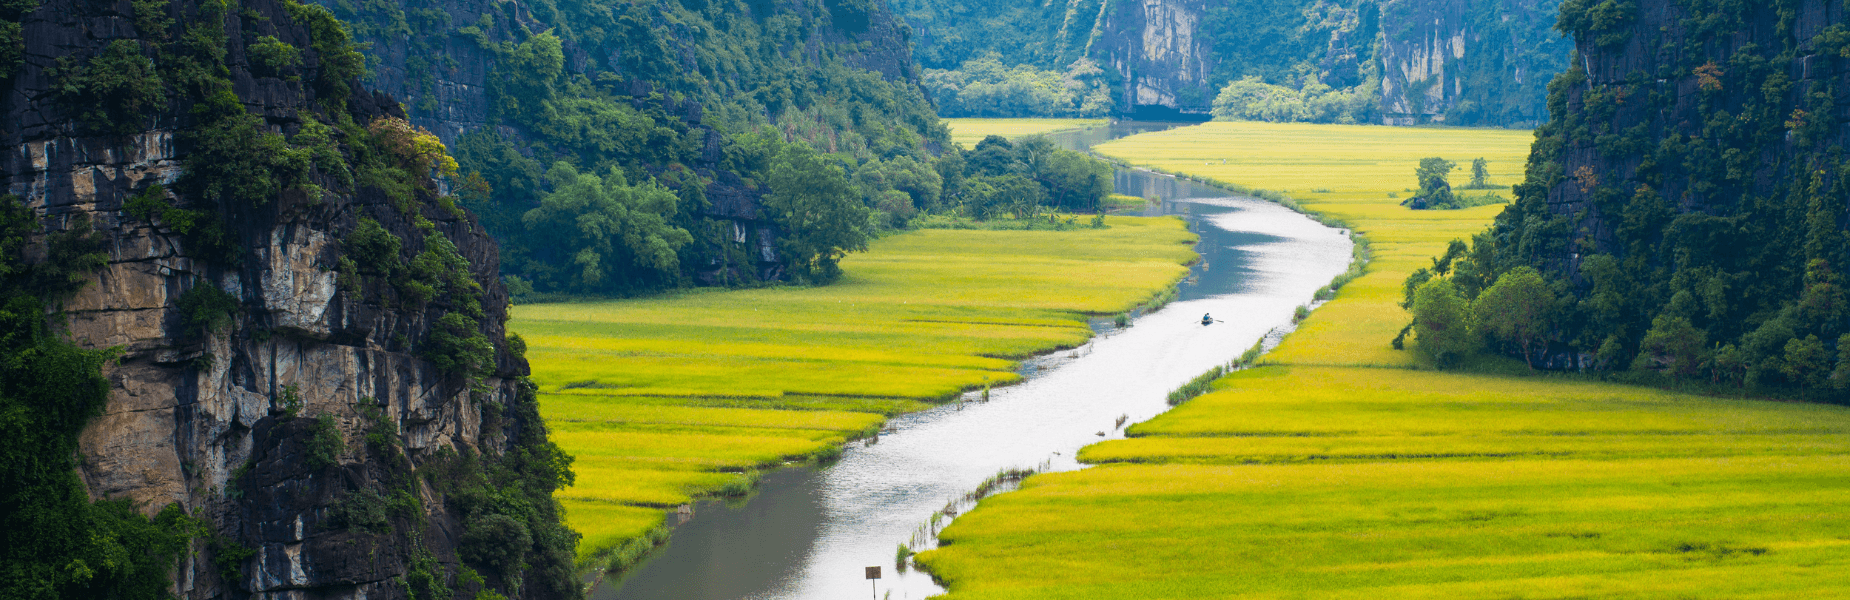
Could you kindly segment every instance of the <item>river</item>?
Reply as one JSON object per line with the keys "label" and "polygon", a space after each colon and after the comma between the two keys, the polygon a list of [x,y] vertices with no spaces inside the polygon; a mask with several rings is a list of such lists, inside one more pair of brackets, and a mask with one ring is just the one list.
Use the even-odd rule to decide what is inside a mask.
{"label": "river", "polygon": [[[741,502],[703,501],[654,556],[621,578],[606,578],[590,596],[595,600],[693,600],[861,598],[918,599],[944,592],[926,573],[895,570],[896,545],[910,540],[938,512],[1002,469],[1072,470],[1084,467],[1072,458],[1080,446],[1124,436],[1118,419],[1138,423],[1166,410],[1166,393],[1199,374],[1234,358],[1272,330],[1289,325],[1293,311],[1348,266],[1352,245],[1346,235],[1277,205],[1171,177],[1133,169],[1117,169],[1116,192],[1164,199],[1145,213],[1182,215],[1202,238],[1197,247],[1202,257],[1179,288],[1176,301],[1121,330],[1100,323],[1101,333],[1085,346],[1022,362],[1023,384],[995,389],[987,403],[968,393],[966,400],[891,419],[877,441],[852,443],[836,463],[822,468],[788,468],[766,475],[753,495]],[[1049,136],[1073,150],[1121,136],[1175,126],[1161,123],[1115,123],[1109,126]],[[865,580],[864,567],[883,566],[881,580]],[[1222,321],[1203,327],[1201,314],[1211,313]]]}

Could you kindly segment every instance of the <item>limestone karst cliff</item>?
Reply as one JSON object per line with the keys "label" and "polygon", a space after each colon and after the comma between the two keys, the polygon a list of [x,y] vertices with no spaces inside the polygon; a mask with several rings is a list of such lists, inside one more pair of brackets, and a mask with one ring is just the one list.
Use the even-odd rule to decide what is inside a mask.
{"label": "limestone karst cliff", "polygon": [[1120,81],[1116,88],[1118,106],[1125,112],[1135,113],[1139,110],[1168,109],[1187,115],[1206,115],[1216,90],[1212,76],[1218,61],[1212,50],[1212,38],[1200,29],[1207,3],[1203,0],[1149,0],[1151,1],[1106,3],[1101,26],[1101,34],[1092,46],[1093,56],[1109,68],[1117,71]]}
{"label": "limestone karst cliff", "polygon": [[[893,0],[897,11],[915,28],[920,62],[929,69],[958,69],[968,61],[992,54],[1004,63],[1065,72],[1080,58],[1092,60],[1108,71],[1116,114],[1157,116],[1206,115],[1225,85],[1247,78],[1313,95],[1323,88],[1365,95],[1368,108],[1344,111],[1343,120],[1404,125],[1434,122],[1469,125],[1532,126],[1546,119],[1543,101],[1547,81],[1564,67],[1571,46],[1553,27],[1558,0],[1258,0],[1237,3],[1194,0],[1066,0],[1059,2],[981,2],[974,0]],[[1330,120],[1327,115],[1301,118]]]}
{"label": "limestone karst cliff", "polygon": [[[105,369],[108,403],[78,439],[80,477],[93,498],[131,498],[148,514],[175,505],[201,523],[174,574],[172,592],[183,598],[429,598],[433,589],[545,599],[579,595],[571,570],[572,534],[560,524],[549,493],[566,475],[534,409],[519,341],[505,333],[507,295],[499,280],[497,246],[474,218],[443,195],[446,157],[432,138],[405,124],[397,100],[359,87],[360,56],[328,12],[288,0],[143,0],[108,2],[47,0],[19,16],[23,61],[0,84],[0,193],[18,196],[49,232],[87,225],[101,235],[106,259],[55,319],[80,346],[122,351]],[[45,260],[43,234],[27,237],[26,261]]]}
{"label": "limestone karst cliff", "polygon": [[1636,371],[1841,400],[1850,378],[1850,306],[1844,300],[1842,272],[1850,257],[1845,231],[1850,228],[1850,173],[1841,156],[1850,117],[1850,29],[1842,3],[1813,0],[1766,4],[1691,4],[1669,1],[1570,0],[1562,5],[1561,26],[1574,34],[1578,59],[1550,85],[1550,121],[1539,129],[1524,184],[1491,230],[1476,238],[1471,256],[1458,270],[1468,293],[1509,268],[1533,267],[1566,293],[1547,361],[1555,367]]}

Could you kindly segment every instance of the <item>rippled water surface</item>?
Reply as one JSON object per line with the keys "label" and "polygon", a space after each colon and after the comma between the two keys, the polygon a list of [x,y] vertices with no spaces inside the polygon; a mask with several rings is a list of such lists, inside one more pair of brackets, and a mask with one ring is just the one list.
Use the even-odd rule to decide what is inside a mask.
{"label": "rippled water surface", "polygon": [[[713,599],[922,598],[944,591],[924,573],[894,571],[895,552],[932,514],[1000,470],[1014,468],[1077,469],[1073,455],[1083,445],[1123,436],[1114,423],[1121,415],[1136,423],[1164,411],[1166,393],[1209,368],[1233,359],[1272,329],[1288,324],[1293,310],[1347,267],[1351,245],[1345,235],[1274,204],[1226,195],[1225,191],[1147,172],[1120,169],[1116,181],[1119,192],[1166,199],[1149,213],[1182,215],[1201,236],[1200,260],[1180,287],[1177,301],[1119,331],[1109,327],[1086,346],[1024,362],[1025,383],[992,391],[990,402],[960,402],[892,419],[876,444],[851,444],[839,462],[824,468],[785,469],[765,476],[757,493],[742,503],[703,502],[654,557],[622,579],[606,580],[591,596],[597,600]],[[1100,141],[1169,125],[1128,123],[1057,137],[1066,146],[1083,148]],[[864,567],[883,566],[877,587],[864,578]],[[1212,313],[1221,322],[1203,327],[1201,314]]]}

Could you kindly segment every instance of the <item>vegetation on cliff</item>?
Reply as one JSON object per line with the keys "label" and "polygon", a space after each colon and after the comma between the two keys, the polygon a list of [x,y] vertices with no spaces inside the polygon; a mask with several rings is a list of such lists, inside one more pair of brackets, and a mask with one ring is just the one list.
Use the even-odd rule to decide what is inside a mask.
{"label": "vegetation on cliff", "polygon": [[[571,568],[576,535],[564,526],[552,492],[571,482],[570,459],[547,440],[530,386],[508,382],[504,396],[487,387],[487,377],[516,378],[524,372],[518,338],[498,339],[504,312],[493,278],[470,258],[494,256],[444,185],[458,179],[457,165],[436,137],[405,122],[393,103],[357,87],[364,61],[342,23],[325,8],[285,0],[267,12],[225,1],[140,0],[117,8],[78,7],[121,20],[124,37],[74,49],[43,71],[44,94],[15,89],[19,97],[45,98],[59,139],[123,144],[173,133],[177,178],[138,175],[89,192],[39,191],[52,208],[27,207],[11,195],[0,200],[0,422],[8,433],[0,517],[6,518],[0,597],[168,597],[172,573],[184,574],[193,593],[254,592],[278,584],[252,568],[270,560],[251,547],[275,544],[260,533],[262,514],[309,505],[297,518],[297,541],[308,544],[292,568],[316,559],[315,539],[360,532],[384,566],[370,571],[416,598],[577,597],[583,592]],[[427,360],[434,369],[409,368],[401,381],[434,396],[447,395],[480,418],[482,440],[474,447],[406,449],[394,422],[369,397],[335,409],[281,381],[268,413],[237,415],[250,461],[218,471],[182,463],[178,475],[194,516],[176,506],[158,512],[122,499],[92,503],[74,465],[78,434],[111,400],[111,382],[99,372],[116,353],[73,345],[46,312],[113,259],[105,250],[126,245],[91,231],[87,202],[106,212],[119,197],[122,212],[111,235],[178,238],[184,272],[174,274],[162,325],[170,348],[240,349],[290,335],[252,313],[252,285],[218,287],[287,244],[253,233],[299,227],[330,241],[320,276],[338,282],[327,306],[385,313],[391,328],[336,340],[300,338],[299,345],[343,344]],[[205,380],[214,356],[191,349],[195,357],[171,365],[137,356],[137,367]],[[175,558],[194,552],[213,567],[175,571]],[[182,402],[198,391],[177,382],[166,388]],[[361,421],[364,445],[342,437]],[[324,569],[306,574],[310,587],[323,584]],[[283,488],[316,494],[268,496]],[[165,382],[135,392],[158,393]]]}
{"label": "vegetation on cliff", "polygon": [[[200,528],[178,505],[169,505],[151,519],[143,516],[141,507],[126,499],[91,501],[75,467],[79,435],[107,402],[110,386],[100,369],[119,354],[115,349],[86,350],[64,339],[57,327],[63,320],[46,313],[81,288],[92,272],[105,264],[104,242],[87,218],[71,219],[61,228],[48,228],[15,195],[0,196],[0,440],[0,566],[0,597],[39,600],[79,597],[102,597],[154,600],[167,597],[169,574]],[[29,260],[31,250],[43,250],[42,260]]]}
{"label": "vegetation on cliff", "polygon": [[[1548,102],[1555,119],[1538,130],[1526,181],[1515,188],[1515,200],[1488,230],[1449,251],[1445,260],[1457,259],[1448,277],[1467,301],[1478,298],[1511,274],[1531,269],[1546,278],[1550,292],[1548,309],[1538,316],[1550,332],[1544,344],[1520,344],[1488,331],[1489,349],[1557,368],[1624,372],[1640,380],[1693,382],[1828,396],[1850,387],[1850,311],[1841,272],[1850,261],[1844,226],[1850,171],[1842,159],[1833,103],[1845,84],[1840,76],[1795,80],[1790,64],[1840,62],[1846,36],[1840,23],[1802,40],[1795,33],[1797,14],[1767,6],[1687,5],[1669,14],[1689,42],[1664,37],[1653,25],[1646,48],[1666,43],[1669,62],[1595,81],[1578,65],[1552,83]],[[1633,34],[1638,7],[1630,3],[1564,3],[1560,27],[1576,35],[1594,65],[1611,61]],[[1777,43],[1732,45],[1711,50],[1698,39],[1768,23],[1784,33]],[[1448,275],[1428,270],[1413,275],[1417,279]]]}
{"label": "vegetation on cliff", "polygon": [[[878,180],[855,181],[846,187],[815,179],[815,189],[773,191],[769,186],[780,165],[814,151],[839,171],[886,170],[931,161],[926,148],[946,141],[928,100],[916,85],[903,38],[877,7],[853,1],[822,5],[665,0],[646,2],[538,3],[528,12],[494,10],[456,20],[442,9],[401,7],[391,2],[329,3],[362,39],[385,45],[406,41],[407,67],[422,71],[460,68],[443,50],[453,37],[467,40],[488,56],[489,124],[459,137],[453,147],[462,171],[459,193],[503,246],[503,269],[519,287],[542,292],[625,295],[695,284],[741,285],[788,276],[826,281],[826,269],[809,269],[819,258],[850,248],[868,233],[865,215],[817,222],[770,219],[771,228],[761,228],[758,199],[802,196],[841,210],[908,212],[920,207],[881,206],[895,191]],[[410,104],[412,118],[440,116],[427,74]],[[587,174],[609,189],[609,201],[590,202],[575,184]],[[552,229],[565,221],[582,222],[581,232],[561,237]],[[564,164],[576,178],[548,175]],[[624,222],[634,233],[615,232],[612,222]],[[621,198],[647,200],[631,211]]]}

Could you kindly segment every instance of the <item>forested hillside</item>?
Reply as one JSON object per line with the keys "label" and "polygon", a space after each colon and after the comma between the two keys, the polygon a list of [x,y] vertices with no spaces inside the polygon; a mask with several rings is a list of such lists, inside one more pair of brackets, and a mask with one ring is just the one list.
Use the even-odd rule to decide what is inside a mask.
{"label": "forested hillside", "polygon": [[1545,83],[1565,66],[1570,45],[1552,29],[1558,2],[1497,0],[1271,0],[1231,3],[1179,0],[1138,3],[1091,0],[981,2],[966,0],[893,0],[894,9],[912,26],[924,79],[946,116],[1083,116],[1148,113],[1153,107],[1224,118],[1281,121],[1531,126],[1545,120]]}
{"label": "forested hillside", "polygon": [[[871,232],[863,208],[903,214],[938,200],[898,182],[937,178],[928,162],[948,139],[918,84],[905,29],[879,3],[861,0],[810,3],[697,0],[478,3],[455,0],[339,0],[326,2],[371,47],[369,84],[406,98],[411,120],[434,131],[452,147],[461,168],[457,191],[503,244],[505,268],[518,291],[625,294],[692,284],[739,285],[779,279],[826,280],[838,251],[852,249]],[[812,208],[834,216],[818,221],[798,220],[797,215]],[[909,195],[905,207],[893,205],[892,192]],[[764,203],[774,195],[786,210],[779,210]],[[806,177],[779,176],[814,167]]]}
{"label": "forested hillside", "polygon": [[1850,300],[1842,290],[1850,253],[1845,231],[1850,215],[1850,168],[1842,157],[1850,98],[1850,34],[1841,2],[1799,0],[1754,4],[1569,0],[1562,8],[1561,27],[1575,36],[1579,59],[1550,85],[1549,104],[1554,119],[1538,130],[1526,181],[1490,230],[1455,248],[1450,276],[1422,284],[1436,273],[1421,273],[1408,282],[1416,313],[1470,299],[1479,319],[1522,325],[1488,329],[1490,347],[1550,368],[1632,371],[1633,376],[1836,396],[1850,386]]}

